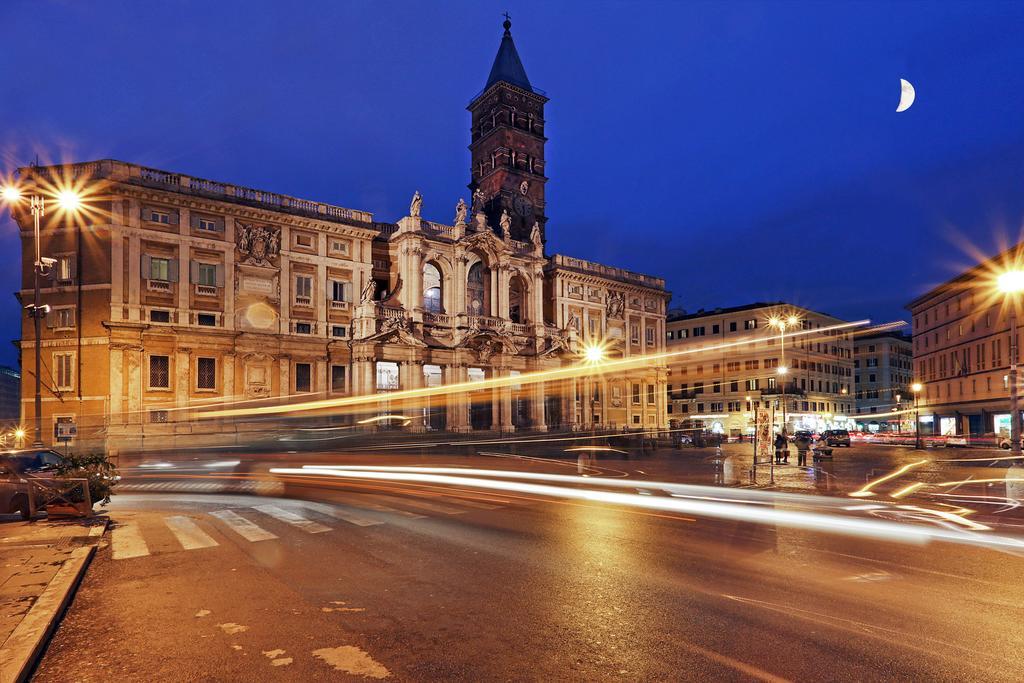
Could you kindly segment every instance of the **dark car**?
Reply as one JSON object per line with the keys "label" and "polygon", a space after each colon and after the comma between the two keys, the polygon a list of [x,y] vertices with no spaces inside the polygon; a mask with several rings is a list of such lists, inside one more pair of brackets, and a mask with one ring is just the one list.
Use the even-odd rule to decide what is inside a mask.
{"label": "dark car", "polygon": [[27,520],[30,516],[30,510],[26,477],[37,477],[48,478],[53,477],[64,462],[64,457],[55,451],[43,448],[0,452],[0,514],[20,513],[21,517]]}
{"label": "dark car", "polygon": [[827,430],[822,433],[822,438],[828,446],[840,446],[851,447],[851,439],[849,431],[845,429],[830,429],[832,430]]}

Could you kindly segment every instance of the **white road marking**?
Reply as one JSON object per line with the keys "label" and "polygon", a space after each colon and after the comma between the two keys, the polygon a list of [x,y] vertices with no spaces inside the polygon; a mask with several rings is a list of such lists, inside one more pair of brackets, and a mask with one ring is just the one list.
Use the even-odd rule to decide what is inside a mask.
{"label": "white road marking", "polygon": [[164,522],[185,550],[196,549],[217,546],[218,542],[203,531],[189,518],[185,516],[164,517]]}
{"label": "white road marking", "polygon": [[390,672],[384,666],[375,660],[366,652],[355,646],[343,646],[335,648],[323,648],[313,651],[312,655],[324,661],[336,670],[359,676],[380,679],[390,677]]}
{"label": "white road marking", "polygon": [[466,506],[473,508],[488,510],[494,510],[499,509],[503,506],[479,502],[480,501],[457,497],[448,497],[444,499],[447,503]]}
{"label": "white road marking", "polygon": [[424,515],[404,510],[397,509],[362,499],[357,499],[355,503],[347,503],[351,499],[346,499],[346,504],[350,504],[353,506],[360,507],[380,512],[395,514],[413,519],[425,519]]}
{"label": "white road marking", "polygon": [[335,506],[312,502],[303,502],[304,507],[311,509],[327,516],[331,516],[358,526],[370,526],[383,524],[383,520],[372,519],[359,515],[339,507]]}
{"label": "white road marking", "polygon": [[330,530],[330,527],[318,523],[307,519],[291,511],[272,505],[262,505],[260,506],[253,506],[254,509],[277,519],[297,527],[309,533],[322,533]]}
{"label": "white road marking", "polygon": [[137,522],[127,522],[117,526],[111,531],[112,553],[112,559],[117,560],[150,555],[149,548],[139,532]]}
{"label": "white road marking", "polygon": [[254,523],[231,510],[221,510],[208,513],[224,522],[232,530],[247,540],[253,542],[276,539],[276,535],[260,527]]}
{"label": "white road marking", "polygon": [[465,514],[468,510],[455,508],[410,498],[409,499],[401,498],[395,498],[388,496],[376,496],[381,499],[394,504],[410,506],[434,512],[451,515],[461,514]]}

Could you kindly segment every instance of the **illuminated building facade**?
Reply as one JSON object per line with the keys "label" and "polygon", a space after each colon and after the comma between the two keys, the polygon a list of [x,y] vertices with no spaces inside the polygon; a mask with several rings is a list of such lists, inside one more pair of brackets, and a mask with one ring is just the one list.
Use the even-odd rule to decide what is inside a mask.
{"label": "illuminated building facade", "polygon": [[[1020,301],[1000,294],[997,287],[998,274],[1010,268],[1018,268],[1024,258],[1024,246],[1018,245],[919,296],[906,306],[912,315],[914,380],[922,384],[919,406],[922,433],[951,436],[965,436],[994,433],[1008,436],[1010,429],[1009,391],[1008,376],[1011,353],[1011,312],[1015,311],[1020,322]],[[1018,350],[1021,341],[1018,321]]]}
{"label": "illuminated building facade", "polygon": [[[25,193],[47,184],[73,183],[84,188],[90,211],[77,221],[48,215],[43,226],[42,253],[57,259],[42,293],[50,308],[43,334],[43,436],[51,444],[60,421],[76,425],[75,446],[125,449],[238,442],[268,429],[266,421],[210,422],[195,419],[194,410],[207,405],[260,405],[294,400],[379,394],[385,408],[387,392],[504,377],[578,364],[584,344],[603,344],[610,359],[663,352],[668,294],[662,279],[561,255],[545,255],[544,96],[529,84],[507,28],[484,91],[469,106],[472,117],[470,202],[458,201],[451,224],[423,218],[424,198],[415,193],[407,215],[396,223],[378,223],[370,213],[111,160],[19,170]],[[412,415],[410,430],[492,431],[604,428],[661,428],[666,425],[665,367],[654,361],[624,373],[580,376],[556,387],[540,383],[496,387],[429,400]],[[32,218],[20,208],[14,212],[23,236],[22,300],[32,297]],[[23,367],[34,366],[32,320],[24,316],[21,349]],[[26,382],[21,401],[26,425],[33,419],[33,382]]]}
{"label": "illuminated building facade", "polygon": [[[913,398],[910,387],[912,383],[912,350],[910,337],[898,332],[883,332],[855,337],[854,343],[854,377],[857,425],[864,431],[897,431],[908,421],[900,411],[912,406]],[[911,415],[908,428],[912,429],[913,420]]]}
{"label": "illuminated building facade", "polygon": [[[667,351],[681,353],[669,357],[668,398],[668,419],[678,426],[684,424],[736,437],[753,434],[755,409],[762,407],[775,408],[776,424],[782,426],[782,399],[785,392],[787,431],[853,427],[853,334],[849,328],[829,329],[846,323],[837,318],[786,303],[765,303],[670,315],[666,322]],[[771,321],[792,321],[785,334],[783,353],[779,329]],[[779,373],[781,367],[788,368],[785,376]],[[782,377],[788,379],[783,393]]]}

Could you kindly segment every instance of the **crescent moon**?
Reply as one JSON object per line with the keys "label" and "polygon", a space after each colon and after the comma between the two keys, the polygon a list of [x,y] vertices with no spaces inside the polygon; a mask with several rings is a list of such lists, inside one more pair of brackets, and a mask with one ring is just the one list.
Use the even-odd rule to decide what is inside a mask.
{"label": "crescent moon", "polygon": [[900,80],[901,86],[901,94],[899,104],[896,111],[901,112],[905,111],[911,107],[915,101],[916,93],[912,84],[906,80],[901,78]]}

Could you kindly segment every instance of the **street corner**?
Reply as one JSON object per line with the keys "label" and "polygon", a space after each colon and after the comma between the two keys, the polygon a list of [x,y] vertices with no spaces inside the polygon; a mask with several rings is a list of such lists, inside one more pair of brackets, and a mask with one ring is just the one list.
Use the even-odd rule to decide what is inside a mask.
{"label": "street corner", "polygon": [[47,518],[29,521],[18,521],[0,524],[0,645],[0,682],[27,680],[57,627],[88,567],[108,523],[105,515],[90,518],[70,520]]}

